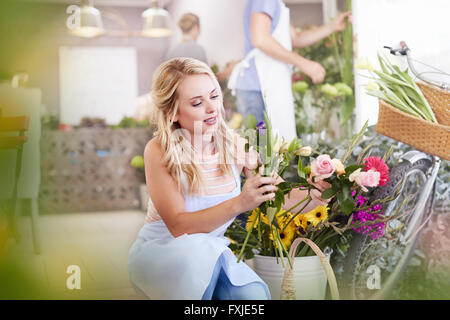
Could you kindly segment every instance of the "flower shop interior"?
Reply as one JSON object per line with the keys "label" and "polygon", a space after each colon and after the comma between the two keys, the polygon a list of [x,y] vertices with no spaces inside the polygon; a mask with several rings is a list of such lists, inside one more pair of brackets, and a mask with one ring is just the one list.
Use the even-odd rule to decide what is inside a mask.
{"label": "flower shop interior", "polygon": [[[7,0],[0,3],[0,118],[27,116],[27,128],[21,130],[26,142],[13,150],[2,150],[0,141],[1,184],[0,195],[0,278],[2,299],[143,299],[130,282],[127,266],[129,250],[145,220],[149,195],[144,173],[143,150],[156,128],[149,120],[151,81],[158,66],[167,60],[167,55],[184,37],[177,24],[183,14],[190,12],[199,17],[201,29],[197,41],[206,54],[206,61],[218,78],[222,91],[226,122],[235,131],[249,125],[236,108],[236,98],[226,84],[234,67],[244,56],[244,13],[246,0],[97,0],[93,1],[61,0]],[[309,46],[295,50],[301,56],[321,64],[327,73],[322,83],[314,83],[297,68],[293,68],[292,81],[296,132],[300,147],[311,147],[314,155],[326,154],[335,159],[347,158],[356,163],[360,155],[384,157],[392,176],[406,152],[418,149],[429,155],[433,152],[380,133],[377,124],[381,108],[375,92],[381,92],[380,85],[368,82],[368,73],[381,62],[376,54],[385,46],[396,47],[404,39],[413,53],[418,73],[450,83],[450,45],[448,41],[448,1],[392,0],[369,1],[359,0],[283,0],[290,13],[290,23],[299,32],[331,23],[341,12],[352,10],[352,23],[347,23],[345,30],[332,34]],[[383,299],[450,299],[450,194],[449,138],[449,123],[441,122],[437,114],[436,124],[443,133],[444,150],[432,186],[432,201],[427,201],[414,247],[407,253],[390,244],[388,231],[378,241],[378,251],[371,249],[372,257],[365,258],[366,269],[360,268],[359,286],[366,286],[363,295],[344,296],[343,269],[353,251],[351,239],[339,241],[327,253],[343,298],[364,298],[380,289],[378,274],[386,275],[407,255],[401,274],[385,294]],[[302,169],[298,151],[283,173],[284,180],[298,182],[297,178],[310,172]],[[230,247],[237,255],[242,247],[242,231],[229,229]],[[92,15],[89,30],[80,31],[79,13]],[[333,299],[325,274],[321,296],[304,299]],[[353,202],[350,212],[355,220],[371,219],[366,211],[357,213]],[[405,198],[419,197],[428,178],[425,174],[424,181]],[[408,66],[406,57],[390,55],[403,71]],[[9,216],[14,216],[15,234],[11,237],[3,226],[10,225]],[[163,21],[158,30],[151,25],[152,14]],[[404,221],[391,219],[382,228],[395,229],[395,222]],[[347,176],[358,184],[357,174],[362,166]],[[407,203],[394,213],[400,215],[408,210]],[[450,101],[448,92],[445,99],[448,120]],[[355,227],[353,233],[364,233],[367,229]],[[348,152],[354,138],[359,137],[358,143]],[[71,275],[78,273],[81,277],[72,283]],[[357,204],[364,199],[349,195]],[[253,258],[243,260],[253,268]],[[339,172],[339,165],[334,163],[333,171]],[[317,171],[317,162],[308,170]],[[330,198],[337,192],[330,187]],[[248,241],[250,246],[258,235]]]}

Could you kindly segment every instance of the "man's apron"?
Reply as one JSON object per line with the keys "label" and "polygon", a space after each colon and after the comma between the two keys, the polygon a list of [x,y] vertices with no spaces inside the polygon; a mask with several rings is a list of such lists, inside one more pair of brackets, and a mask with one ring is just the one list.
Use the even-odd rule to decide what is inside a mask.
{"label": "man's apron", "polygon": [[[296,128],[291,76],[292,76],[292,66],[288,64],[275,59],[267,55],[259,49],[253,48],[242,61],[235,66],[229,79],[228,83],[228,87],[234,95],[238,77],[243,75],[244,70],[249,67],[249,63],[250,59],[254,59],[262,94],[263,94],[266,110],[272,124],[274,130],[287,140],[292,140],[296,135]],[[277,26],[271,35],[285,48],[290,51],[292,50],[292,45],[290,33],[290,23],[289,8],[280,0],[280,18]]]}

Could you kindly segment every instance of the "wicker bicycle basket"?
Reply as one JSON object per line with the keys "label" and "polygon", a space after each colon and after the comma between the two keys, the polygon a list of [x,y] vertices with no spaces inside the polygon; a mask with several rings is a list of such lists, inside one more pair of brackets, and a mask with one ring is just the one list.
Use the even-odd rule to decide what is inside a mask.
{"label": "wicker bicycle basket", "polygon": [[376,126],[376,132],[407,144],[419,150],[429,154],[434,155],[446,160],[450,160],[450,93],[427,84],[417,83],[428,102],[432,108],[438,122],[437,124],[412,116],[401,111],[382,100],[379,100],[379,111],[378,122]]}

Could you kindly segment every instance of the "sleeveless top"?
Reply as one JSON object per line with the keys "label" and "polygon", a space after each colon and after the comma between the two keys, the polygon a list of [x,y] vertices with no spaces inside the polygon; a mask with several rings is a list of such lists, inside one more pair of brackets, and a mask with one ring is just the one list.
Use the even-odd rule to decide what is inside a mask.
{"label": "sleeveless top", "polygon": [[[204,156],[202,160],[199,164],[204,181],[204,185],[201,189],[202,193],[198,192],[192,194],[188,194],[188,184],[186,176],[183,171],[181,174],[181,178],[184,189],[184,194],[186,211],[189,212],[203,209],[203,205],[199,205],[199,202],[203,202],[210,203],[209,199],[211,200],[217,197],[221,198],[235,193],[239,188],[238,195],[240,191],[240,178],[235,163],[232,164],[232,175],[223,173],[219,166],[219,153],[216,153],[210,156]],[[151,223],[162,220],[156,209],[150,197],[148,198],[147,213],[145,219],[145,223]],[[216,204],[211,204],[212,206]]]}

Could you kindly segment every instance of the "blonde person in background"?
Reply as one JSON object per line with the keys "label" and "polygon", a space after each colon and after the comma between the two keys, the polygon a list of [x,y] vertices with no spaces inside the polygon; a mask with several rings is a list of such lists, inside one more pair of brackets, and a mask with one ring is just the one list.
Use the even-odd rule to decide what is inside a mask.
{"label": "blonde person in background", "polygon": [[197,43],[197,40],[200,34],[200,20],[198,16],[192,13],[184,13],[178,21],[178,25],[181,30],[182,34],[182,41],[169,51],[166,57],[166,61],[177,57],[187,57],[194,58],[208,64],[206,53],[205,50],[202,46]]}
{"label": "blonde person in background", "polygon": [[[196,59],[208,64],[208,58],[205,50],[197,41],[200,35],[200,20],[199,16],[193,13],[184,13],[178,21],[178,25],[182,33],[182,41],[170,50],[166,56],[166,60],[178,57],[187,57]],[[235,65],[238,61],[232,61],[226,64],[224,69],[216,74],[217,80],[221,82],[227,79],[231,73]]]}

